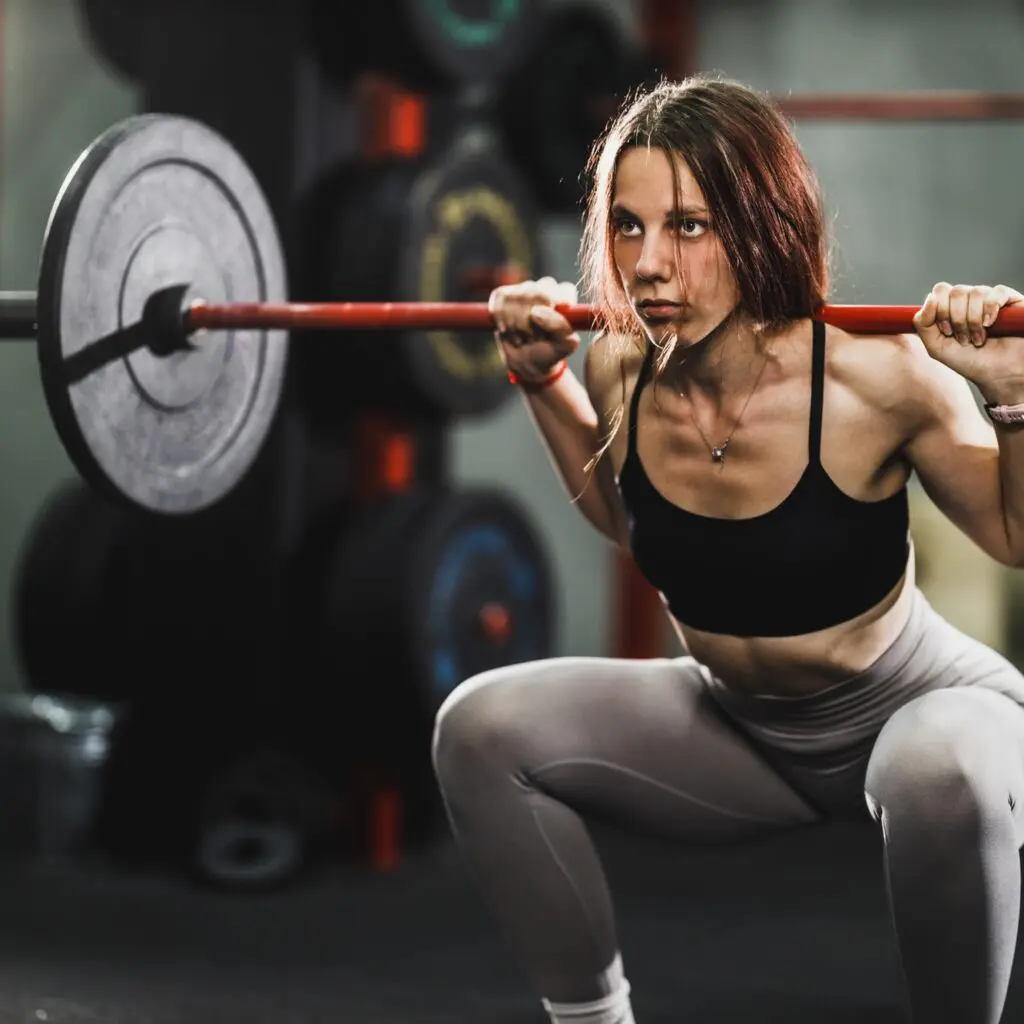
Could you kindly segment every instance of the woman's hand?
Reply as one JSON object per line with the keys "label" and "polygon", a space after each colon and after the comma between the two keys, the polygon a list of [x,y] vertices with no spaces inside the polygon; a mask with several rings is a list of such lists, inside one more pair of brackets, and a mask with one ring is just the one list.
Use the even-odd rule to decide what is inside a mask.
{"label": "woman's hand", "polygon": [[988,338],[987,331],[1002,308],[1024,304],[1024,295],[1003,285],[985,286],[952,285],[942,282],[935,285],[914,319],[915,329],[932,357],[948,366],[976,385],[988,402],[995,404],[1015,404],[1024,402],[1024,338],[1008,336]]}
{"label": "woman's hand", "polygon": [[567,282],[560,283],[548,276],[539,280],[498,287],[489,296],[488,307],[495,323],[495,334],[505,366],[526,384],[546,378],[560,362],[577,350],[581,339],[567,319],[553,308],[557,305],[572,305],[577,303],[577,286]]}

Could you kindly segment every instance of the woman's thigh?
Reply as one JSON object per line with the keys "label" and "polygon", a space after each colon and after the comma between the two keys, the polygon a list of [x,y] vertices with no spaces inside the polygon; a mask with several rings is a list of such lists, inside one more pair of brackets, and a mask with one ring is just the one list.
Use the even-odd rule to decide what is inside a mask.
{"label": "woman's thigh", "polygon": [[771,767],[710,698],[699,665],[691,658],[636,660],[597,658],[561,658],[499,669],[468,681],[453,693],[439,713],[435,737],[435,762],[445,795],[465,806],[467,800],[486,816],[490,800],[501,800],[502,781],[514,780],[520,791],[544,794],[579,811],[634,829],[691,842],[714,842],[747,837],[815,820],[815,812]]}

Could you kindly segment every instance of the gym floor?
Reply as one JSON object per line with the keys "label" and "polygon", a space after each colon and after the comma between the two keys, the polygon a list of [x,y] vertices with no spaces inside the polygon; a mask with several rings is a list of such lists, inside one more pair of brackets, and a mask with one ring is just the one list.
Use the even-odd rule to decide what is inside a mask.
{"label": "gym floor", "polygon": [[[546,1017],[506,955],[453,848],[445,844],[407,860],[393,876],[373,876],[332,865],[277,893],[238,897],[196,890],[176,875],[116,872],[97,864],[7,866],[0,875],[0,1023],[123,1024],[356,1024],[541,1024]],[[594,829],[616,897],[627,972],[633,985],[637,1024],[812,1024],[905,1024],[898,961],[886,914],[878,837],[869,827],[827,826],[736,848],[691,851]],[[1024,992],[1015,979],[1005,1019],[1017,1019],[1024,1008]]]}

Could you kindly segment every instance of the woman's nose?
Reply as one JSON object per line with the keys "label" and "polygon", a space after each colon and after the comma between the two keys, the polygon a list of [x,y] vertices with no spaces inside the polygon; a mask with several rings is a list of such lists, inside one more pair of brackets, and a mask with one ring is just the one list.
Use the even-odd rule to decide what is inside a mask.
{"label": "woman's nose", "polygon": [[661,280],[666,280],[670,278],[674,264],[674,253],[670,241],[657,232],[645,237],[643,246],[637,264],[636,272],[638,276],[646,280],[656,279]]}

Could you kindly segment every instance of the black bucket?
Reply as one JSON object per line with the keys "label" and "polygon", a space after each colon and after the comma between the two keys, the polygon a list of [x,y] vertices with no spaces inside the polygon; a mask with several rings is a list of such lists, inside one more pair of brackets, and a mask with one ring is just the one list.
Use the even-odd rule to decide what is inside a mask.
{"label": "black bucket", "polygon": [[116,706],[85,699],[37,693],[0,694],[0,857],[27,857],[49,859],[74,858],[87,852],[93,846],[95,821],[102,799],[104,771],[118,714]]}

